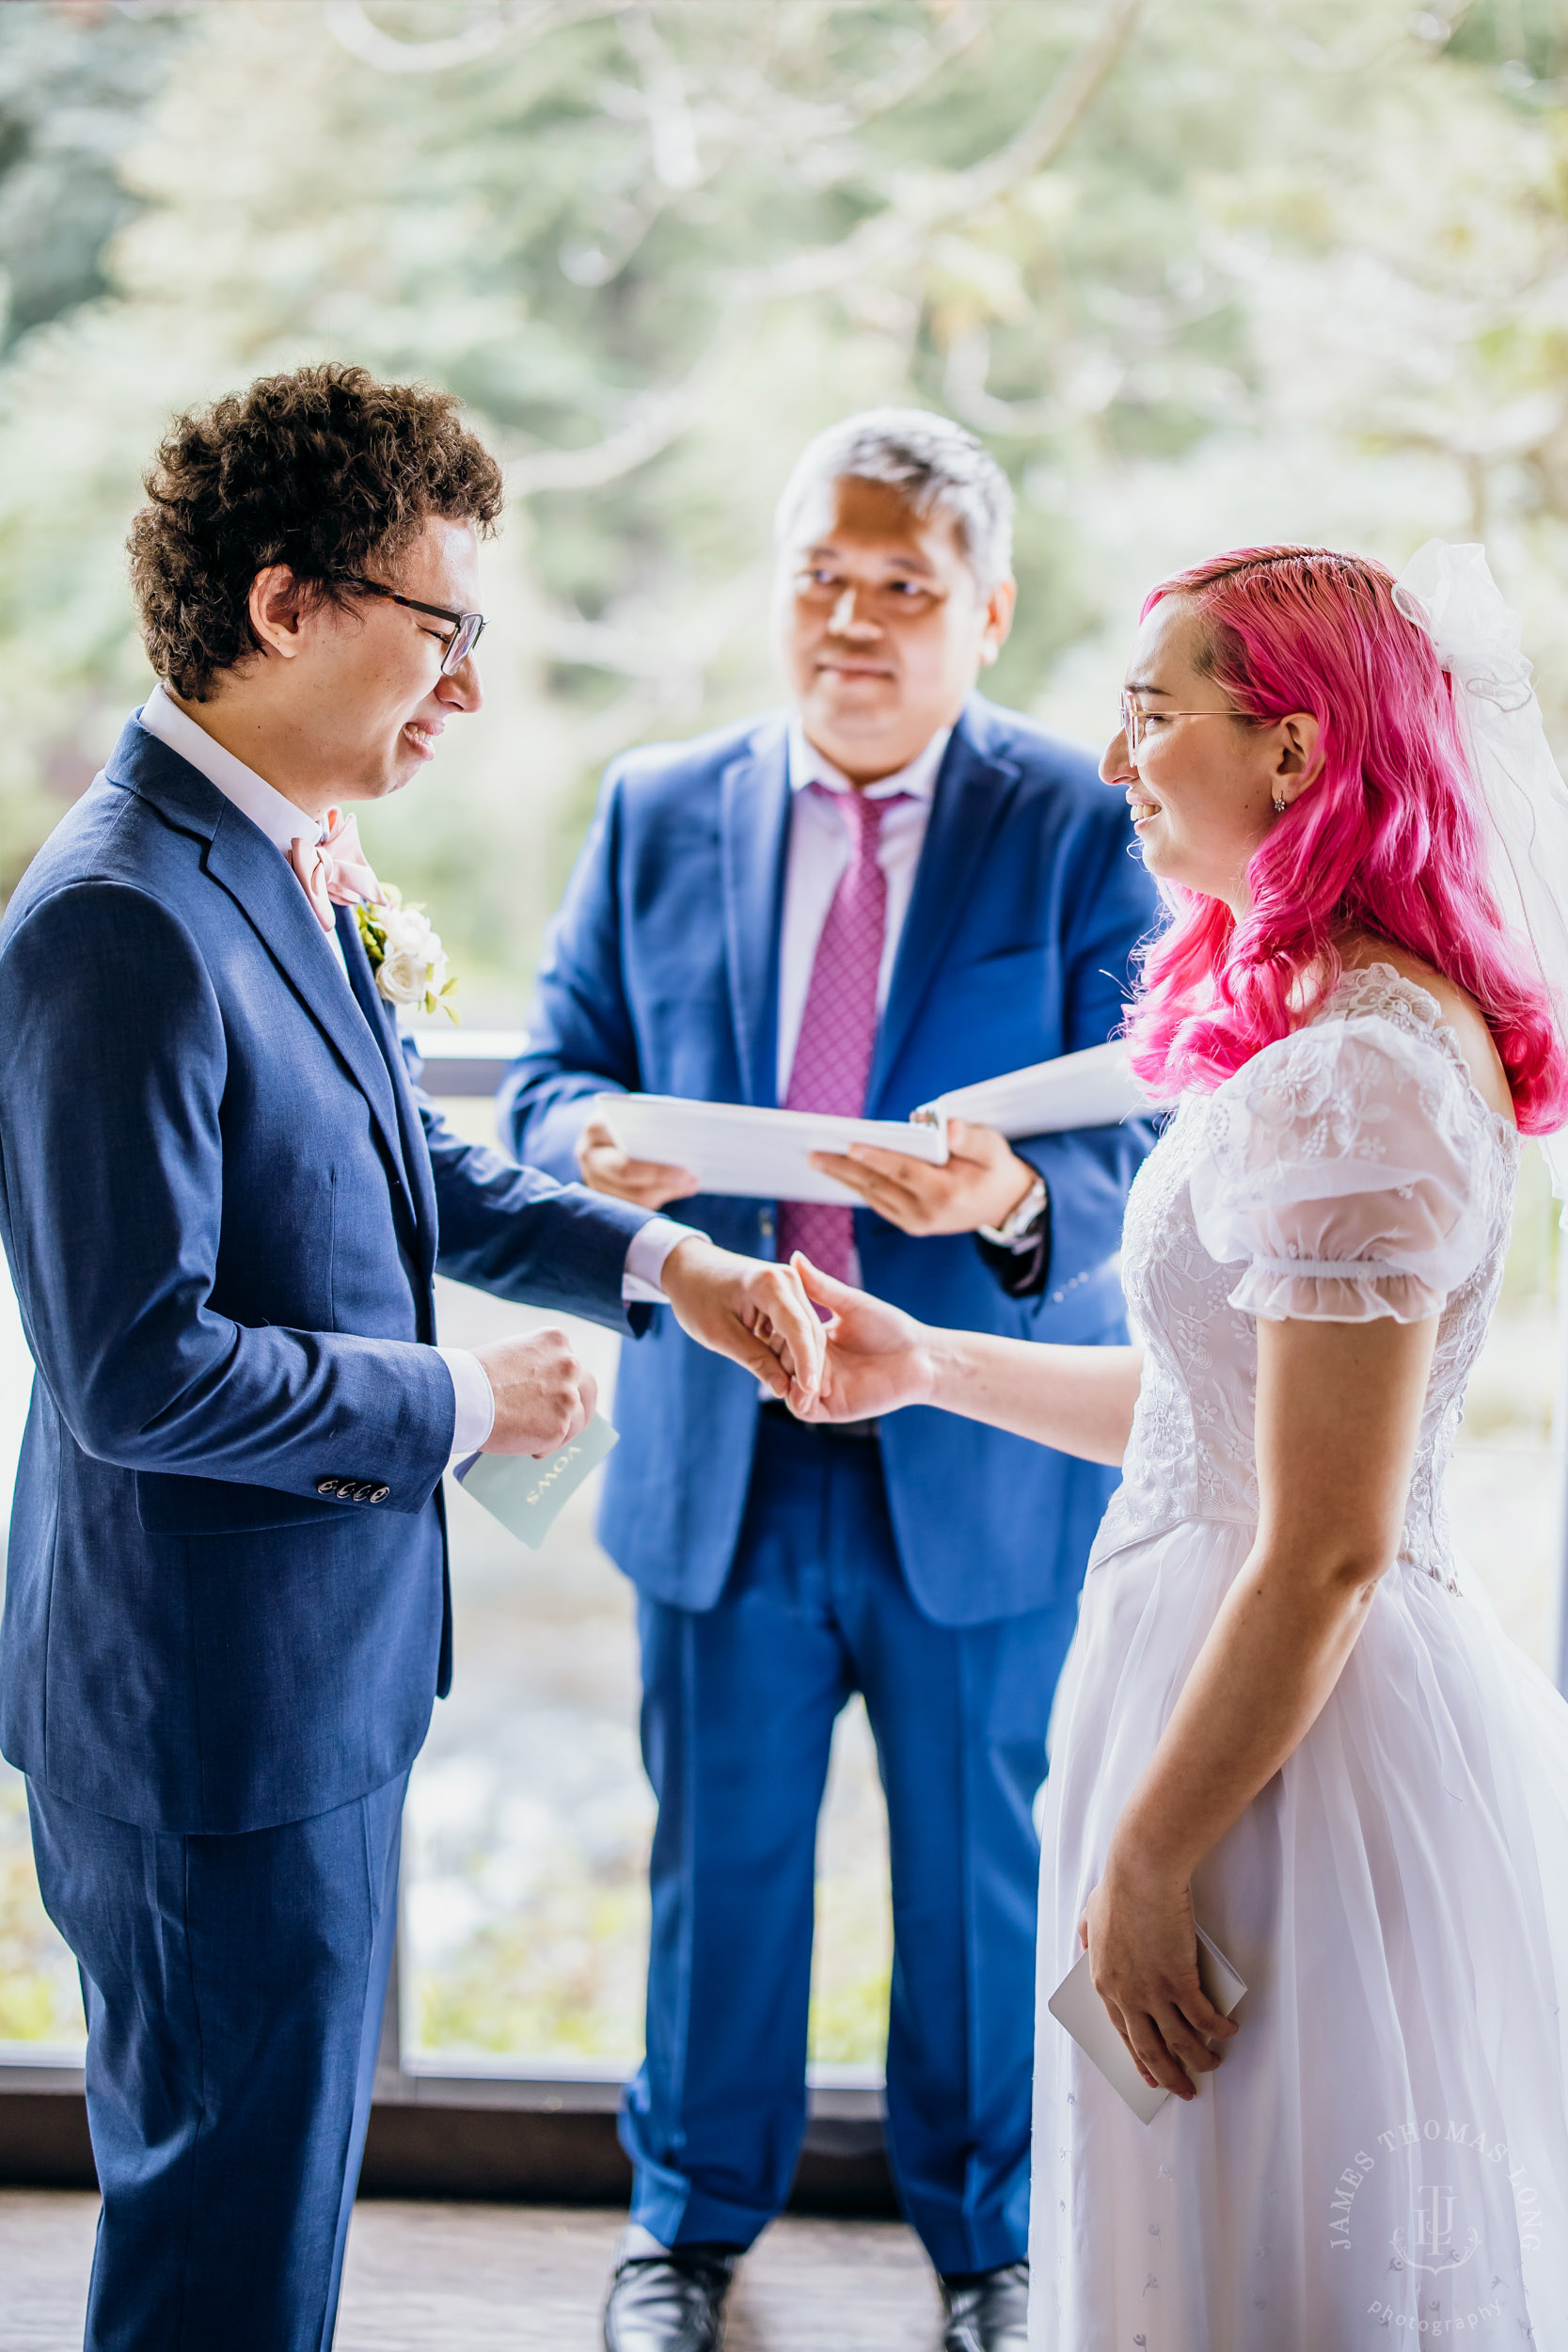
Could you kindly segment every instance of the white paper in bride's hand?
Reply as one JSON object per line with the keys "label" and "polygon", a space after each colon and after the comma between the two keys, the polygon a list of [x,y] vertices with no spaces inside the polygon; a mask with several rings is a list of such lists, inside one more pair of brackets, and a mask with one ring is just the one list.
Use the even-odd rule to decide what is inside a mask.
{"label": "white paper in bride's hand", "polygon": [[1126,1043],[1119,1040],[1039,1063],[945,1093],[915,1114],[916,1120],[956,1119],[993,1127],[1011,1139],[1117,1122],[1150,1109],[1149,1097],[1131,1072]]}
{"label": "white paper in bride's hand", "polygon": [[470,1457],[454,1472],[462,1487],[517,1538],[531,1548],[538,1549],[565,1502],[618,1441],[618,1432],[596,1413],[577,1438],[546,1458],[481,1453]]}
{"label": "white paper in bride's hand", "polygon": [[818,1151],[843,1154],[854,1140],[873,1144],[941,1166],[948,1157],[945,1128],[932,1126],[632,1093],[595,1096],[593,1109],[631,1156],[686,1168],[697,1178],[700,1190],[706,1194],[849,1205],[858,1199],[849,1189],[809,1167],[809,1153]]}
{"label": "white paper in bride's hand", "polygon": [[[1085,1951],[1052,1996],[1047,2007],[1142,2122],[1148,2123],[1173,2094],[1166,2089],[1146,2085],[1092,1982],[1088,1953]],[[1204,1931],[1197,1928],[1198,1970],[1203,1991],[1213,2008],[1228,2018],[1248,1988]]]}

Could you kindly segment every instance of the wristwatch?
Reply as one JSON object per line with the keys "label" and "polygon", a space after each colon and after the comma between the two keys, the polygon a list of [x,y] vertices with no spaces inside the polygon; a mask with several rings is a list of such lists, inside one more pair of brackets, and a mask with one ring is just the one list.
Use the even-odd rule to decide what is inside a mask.
{"label": "wristwatch", "polygon": [[1020,1251],[1033,1245],[1037,1227],[1047,1207],[1048,1194],[1045,1179],[1037,1174],[1027,1192],[999,1227],[982,1226],[977,1230],[981,1239],[994,1246]]}

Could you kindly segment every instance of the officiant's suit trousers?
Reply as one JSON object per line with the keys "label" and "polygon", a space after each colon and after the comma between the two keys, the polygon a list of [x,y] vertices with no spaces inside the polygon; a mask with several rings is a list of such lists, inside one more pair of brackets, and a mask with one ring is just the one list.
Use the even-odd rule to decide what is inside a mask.
{"label": "officiant's suit trousers", "polygon": [[802,1426],[764,1414],[736,1565],[721,1601],[705,1613],[642,1600],[643,1753],[660,1808],[652,1862],[653,1916],[645,2063],[630,2090],[622,2130],[638,2169],[632,2216],[664,2243],[750,2242],[786,2201],[803,2134],[817,1828],[834,1721],[853,1692],[864,1694],[888,1804],[895,1947],[887,2050],[887,2143],[903,2206],[941,2272],[967,2272],[1012,2263],[1026,2251],[1037,1846],[1030,1806],[1044,1773],[1046,1714],[1076,1615],[1075,1598],[958,1631],[935,1626],[911,1601],[894,1541],[879,1443]]}

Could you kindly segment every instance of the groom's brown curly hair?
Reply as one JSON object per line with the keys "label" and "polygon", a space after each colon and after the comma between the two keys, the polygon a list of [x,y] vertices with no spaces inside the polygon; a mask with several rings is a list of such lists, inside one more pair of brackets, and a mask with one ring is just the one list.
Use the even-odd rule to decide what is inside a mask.
{"label": "groom's brown curly hair", "polygon": [[176,419],[143,483],[150,502],[135,516],[127,545],[141,632],[152,668],[183,700],[204,701],[217,676],[262,649],[248,618],[248,596],[256,573],[273,564],[288,564],[309,597],[346,604],[345,580],[393,562],[432,516],[472,522],[488,535],[502,508],[502,480],[496,459],[460,421],[457,398],[417,385],[383,383],[360,366],[323,363],[259,379],[244,391]]}

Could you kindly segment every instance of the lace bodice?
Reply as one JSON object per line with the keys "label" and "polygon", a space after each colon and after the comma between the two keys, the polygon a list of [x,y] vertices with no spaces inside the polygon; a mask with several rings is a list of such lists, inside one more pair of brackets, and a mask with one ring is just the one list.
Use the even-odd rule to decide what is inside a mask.
{"label": "lace bodice", "polygon": [[1263,1050],[1212,1094],[1188,1094],[1132,1187],[1125,1224],[1123,1278],[1130,1310],[1147,1343],[1146,1363],[1123,1476],[1100,1532],[1095,1559],[1185,1519],[1255,1522],[1259,1507],[1255,1460],[1256,1320],[1259,1315],[1349,1321],[1440,1317],[1401,1547],[1402,1563],[1449,1582],[1453,1580],[1441,1486],[1460,1421],[1465,1385],[1485,1335],[1500,1282],[1520,1153],[1516,1131],[1483,1104],[1434,999],[1384,963],[1347,976],[1316,1020]]}

